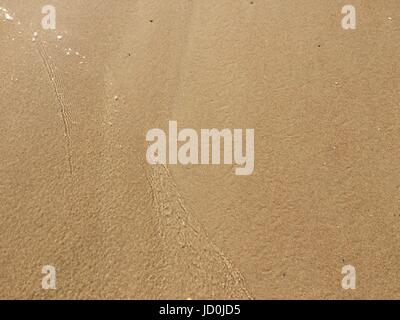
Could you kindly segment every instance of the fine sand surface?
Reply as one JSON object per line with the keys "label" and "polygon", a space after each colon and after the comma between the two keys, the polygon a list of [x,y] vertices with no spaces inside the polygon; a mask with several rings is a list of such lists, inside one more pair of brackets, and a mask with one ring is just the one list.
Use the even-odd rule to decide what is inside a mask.
{"label": "fine sand surface", "polygon": [[[41,28],[42,8],[48,1],[0,0],[0,6],[12,14],[13,21],[0,17],[0,299],[72,299],[80,298],[139,299],[277,299],[400,298],[400,1],[350,0],[357,9],[357,30],[341,29],[341,8],[350,1],[280,0],[54,0],[51,4],[57,8],[57,30],[48,32]],[[153,128],[167,129],[169,120],[177,120],[179,128],[253,128],[255,132],[255,172],[250,176],[236,176],[231,165],[207,166],[150,166],[146,161],[146,132]],[[357,290],[341,289],[342,267],[349,264],[357,269]],[[42,290],[42,266],[51,265],[57,269],[57,290]]]}

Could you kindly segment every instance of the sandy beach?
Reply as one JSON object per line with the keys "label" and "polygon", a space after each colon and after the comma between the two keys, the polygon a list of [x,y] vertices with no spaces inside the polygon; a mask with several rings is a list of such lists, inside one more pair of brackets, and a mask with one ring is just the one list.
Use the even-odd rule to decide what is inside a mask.
{"label": "sandy beach", "polygon": [[[343,31],[341,9],[348,1],[281,0],[130,0],[55,0],[51,3],[57,10],[57,29],[42,30],[44,0],[0,0],[0,66],[0,299],[400,299],[400,63],[400,1],[351,1],[357,12],[357,29]],[[146,133],[154,127],[167,131],[169,121],[177,121],[179,128],[251,128],[255,131],[254,173],[242,177],[234,174],[232,165],[150,165],[146,160]],[[54,291],[42,289],[42,266],[55,266],[58,286]],[[357,270],[357,289],[343,290],[341,269],[350,264]]]}

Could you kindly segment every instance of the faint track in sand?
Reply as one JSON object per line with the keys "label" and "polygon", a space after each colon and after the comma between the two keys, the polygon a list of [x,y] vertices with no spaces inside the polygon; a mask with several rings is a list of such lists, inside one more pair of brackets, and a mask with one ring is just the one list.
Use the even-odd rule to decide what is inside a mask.
{"label": "faint track in sand", "polygon": [[61,83],[61,81],[57,75],[54,67],[43,44],[39,42],[37,46],[37,49],[40,56],[41,57],[55,94],[60,107],[60,111],[63,123],[64,130],[64,134],[66,141],[66,151],[68,160],[69,170],[70,174],[73,175],[72,152],[72,142],[70,132],[70,119],[68,103],[65,98],[63,89]]}
{"label": "faint track in sand", "polygon": [[177,284],[177,288],[180,292],[189,294],[193,288],[199,293],[201,298],[226,299],[253,299],[246,286],[243,275],[234,266],[222,250],[213,243],[200,223],[186,207],[170,172],[166,166],[160,165],[144,168],[150,188],[158,222],[158,230],[166,256],[162,258],[169,264],[168,268],[174,276],[173,283]]}

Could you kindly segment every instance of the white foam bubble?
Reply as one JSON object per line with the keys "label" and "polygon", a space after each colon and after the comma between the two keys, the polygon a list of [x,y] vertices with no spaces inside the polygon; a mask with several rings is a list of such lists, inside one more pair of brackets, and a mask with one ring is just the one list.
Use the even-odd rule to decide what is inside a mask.
{"label": "white foam bubble", "polygon": [[6,21],[13,21],[14,19],[13,15],[11,14],[10,13],[6,8],[0,7],[1,12],[0,13],[1,17],[2,15],[3,17]]}
{"label": "white foam bubble", "polygon": [[33,34],[32,38],[32,42],[35,42],[37,37],[38,37],[38,32],[35,31]]}
{"label": "white foam bubble", "polygon": [[11,21],[15,19],[8,13],[5,13],[5,19]]}

